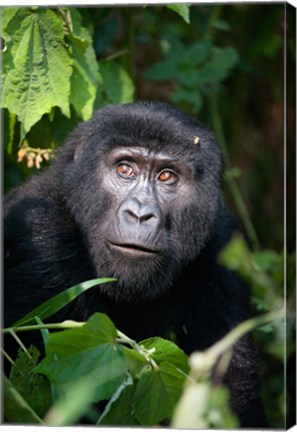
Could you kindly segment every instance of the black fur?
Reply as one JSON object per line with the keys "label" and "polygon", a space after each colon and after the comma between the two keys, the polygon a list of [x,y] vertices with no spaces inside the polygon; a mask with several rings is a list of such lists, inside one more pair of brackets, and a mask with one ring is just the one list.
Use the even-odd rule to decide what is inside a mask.
{"label": "black fur", "polygon": [[[6,327],[44,301],[72,285],[97,277],[117,277],[119,282],[93,288],[56,316],[54,321],[66,319],[84,320],[97,310],[107,313],[119,329],[138,340],[157,335],[166,337],[169,331],[174,330],[179,344],[187,353],[208,347],[225,335],[228,331],[249,316],[249,297],[246,288],[237,276],[217,263],[218,253],[229,240],[234,232],[233,220],[224,206],[221,189],[222,157],[213,134],[198,122],[171,106],[155,103],[137,103],[107,107],[98,111],[90,121],[79,125],[60,151],[50,169],[8,194],[5,200],[5,301],[4,306]],[[124,147],[144,147],[149,152],[166,152],[192,168],[191,181],[187,183],[188,192],[168,201],[160,197],[160,221],[153,240],[163,252],[149,260],[142,259],[131,261],[126,257],[111,253],[104,242],[105,236],[117,230],[115,219],[115,205],[117,197],[109,186],[112,182],[105,173],[104,159],[117,146]],[[226,381],[231,390],[231,402],[244,427],[263,427],[265,423],[259,392],[255,355],[250,340],[246,336],[235,347],[232,361],[227,374]],[[11,350],[9,341],[5,349]]]}

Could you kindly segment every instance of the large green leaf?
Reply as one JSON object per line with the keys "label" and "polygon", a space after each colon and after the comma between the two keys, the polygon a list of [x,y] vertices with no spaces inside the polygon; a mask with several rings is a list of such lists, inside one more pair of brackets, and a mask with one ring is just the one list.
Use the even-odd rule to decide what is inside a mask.
{"label": "large green leaf", "polygon": [[45,113],[49,113],[54,106],[59,107],[66,116],[70,115],[69,105],[70,89],[70,79],[72,72],[72,61],[64,44],[64,36],[63,21],[54,10],[48,9],[20,8],[16,11],[6,7],[3,12],[5,25],[2,35],[6,45],[6,51],[3,56],[5,74],[3,82],[1,105],[17,115],[21,125],[21,140],[31,128]]}
{"label": "large green leaf", "polygon": [[234,48],[230,47],[223,48],[216,48],[210,61],[205,64],[197,73],[197,83],[201,84],[212,83],[218,82],[224,80],[229,74],[231,69],[235,66],[238,61],[239,57],[237,52]]}
{"label": "large green leaf", "polygon": [[192,66],[200,64],[204,62],[210,54],[212,48],[212,44],[210,40],[199,40],[199,41],[192,44],[185,48],[179,60],[180,64],[187,64]]}
{"label": "large green leaf", "polygon": [[127,379],[121,384],[108,403],[105,408],[97,423],[101,425],[138,425],[138,423],[133,416],[134,409],[132,403],[132,401],[136,387],[136,385],[129,373]]}
{"label": "large green leaf", "polygon": [[152,354],[151,355],[154,360],[159,364],[163,362],[168,362],[175,366],[187,374],[189,371],[188,358],[184,352],[172,342],[168,340],[163,339],[159,337],[153,337],[140,342],[140,345],[143,345],[147,350],[151,350]]}
{"label": "large green leaf", "polygon": [[[182,51],[171,49],[167,51],[166,59],[152,66],[145,74],[148,79],[155,80],[159,80],[176,79],[177,87],[175,98],[175,102],[184,101],[193,103],[186,89],[190,90],[195,95],[199,88],[203,88],[205,84],[214,84],[223,80],[229,76],[230,70],[237,64],[239,57],[237,51],[231,47],[219,48],[213,47],[212,42],[203,40],[194,43],[183,49]],[[201,103],[197,103],[197,109]],[[179,89],[178,84],[183,87]],[[181,97],[183,91],[185,96]]]}
{"label": "large green leaf", "polygon": [[52,383],[59,384],[63,384],[78,381],[85,377],[90,380],[89,381],[94,393],[93,400],[97,401],[110,398],[124,380],[127,369],[127,364],[123,352],[124,348],[114,342],[117,332],[113,324],[108,317],[102,314],[94,314],[85,325],[81,327],[52,334],[46,348],[46,358],[36,367],[35,372],[46,374]]}
{"label": "large green leaf", "polygon": [[78,10],[74,8],[70,8],[69,13],[69,19],[71,19],[71,30],[69,36],[71,51],[73,58],[73,73],[71,79],[71,96],[70,101],[79,116],[84,120],[88,120],[92,115],[98,84],[103,82],[99,73],[97,61],[92,42],[92,38],[87,28],[83,27],[81,21],[81,16]]}
{"label": "large green leaf", "polygon": [[157,425],[161,420],[169,419],[178,400],[181,395],[185,378],[184,374],[179,371],[175,366],[167,362],[163,362],[159,365],[159,369],[148,372],[141,375],[133,400],[133,404],[135,409],[134,415],[141,425]]}
{"label": "large green leaf", "polygon": [[103,84],[99,87],[96,102],[96,108],[99,108],[105,105],[112,103],[128,103],[133,101],[134,90],[134,86],[132,81],[128,74],[117,62],[113,61],[104,61],[100,63],[100,72],[102,76],[103,80]]}

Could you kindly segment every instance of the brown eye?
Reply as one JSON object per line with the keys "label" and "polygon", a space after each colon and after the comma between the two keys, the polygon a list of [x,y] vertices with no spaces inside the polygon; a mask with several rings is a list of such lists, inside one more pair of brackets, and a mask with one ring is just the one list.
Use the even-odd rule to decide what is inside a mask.
{"label": "brown eye", "polygon": [[122,163],[117,166],[117,173],[122,176],[127,177],[132,177],[134,174],[133,168],[130,165]]}
{"label": "brown eye", "polygon": [[165,170],[159,174],[158,180],[165,183],[172,184],[176,182],[177,180],[177,176],[173,171]]}

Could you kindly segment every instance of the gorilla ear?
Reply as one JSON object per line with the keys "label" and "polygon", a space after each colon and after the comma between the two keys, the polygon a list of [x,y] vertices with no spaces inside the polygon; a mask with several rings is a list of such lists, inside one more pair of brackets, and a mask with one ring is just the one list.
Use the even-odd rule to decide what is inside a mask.
{"label": "gorilla ear", "polygon": [[85,124],[81,123],[69,136],[63,147],[62,145],[61,151],[62,157],[65,163],[70,163],[74,162],[79,159],[84,150],[87,139],[86,134],[87,136],[87,132],[85,129]]}

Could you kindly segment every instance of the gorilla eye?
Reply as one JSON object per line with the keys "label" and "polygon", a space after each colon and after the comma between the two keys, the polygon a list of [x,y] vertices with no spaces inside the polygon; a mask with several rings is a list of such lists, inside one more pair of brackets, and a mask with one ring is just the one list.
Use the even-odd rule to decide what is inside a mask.
{"label": "gorilla eye", "polygon": [[135,174],[133,168],[129,165],[124,163],[120,163],[117,167],[117,172],[120,176],[125,177],[133,177]]}
{"label": "gorilla eye", "polygon": [[177,174],[170,170],[163,170],[159,175],[158,180],[159,180],[164,183],[170,184],[174,184],[177,180]]}

